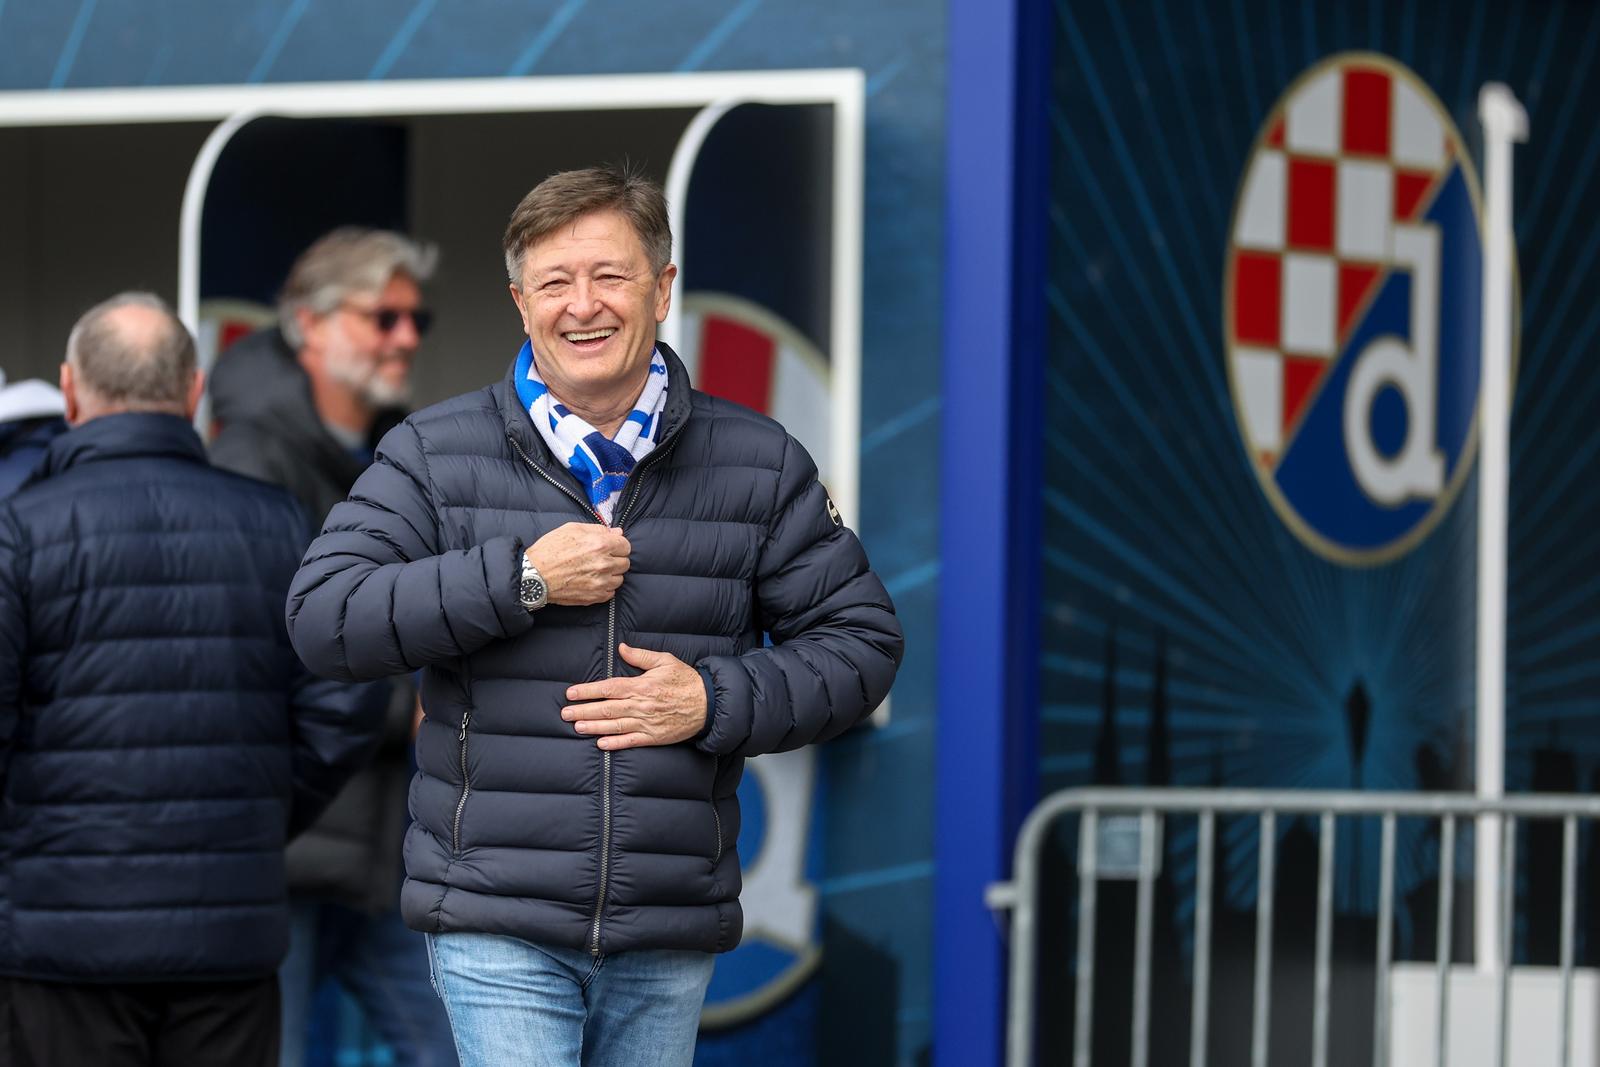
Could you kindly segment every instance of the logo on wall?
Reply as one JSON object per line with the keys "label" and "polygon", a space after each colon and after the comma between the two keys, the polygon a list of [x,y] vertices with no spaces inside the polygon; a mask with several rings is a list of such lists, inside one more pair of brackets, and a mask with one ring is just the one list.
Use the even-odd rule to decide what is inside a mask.
{"label": "logo on wall", "polygon": [[[748,761],[739,790],[742,823],[738,842],[743,882],[744,936],[738,948],[719,958],[701,1017],[707,1030],[732,1027],[767,1013],[800,988],[815,971],[821,959],[816,873],[821,863],[813,827],[816,806],[816,748],[809,746]],[[826,480],[831,409],[829,362],[797,329],[760,305],[726,293],[687,293],[684,300],[682,357],[695,387],[777,418],[810,452]]]}
{"label": "logo on wall", "polygon": [[1259,134],[1238,194],[1227,255],[1224,314],[1229,379],[1241,434],[1261,486],[1284,521],[1304,543],[1328,559],[1355,565],[1386,562],[1414,548],[1446,512],[1470,468],[1475,446],[1480,373],[1482,246],[1478,182],[1459,133],[1441,103],[1415,74],[1386,56],[1349,52],[1329,58],[1303,74],[1273,107]]}

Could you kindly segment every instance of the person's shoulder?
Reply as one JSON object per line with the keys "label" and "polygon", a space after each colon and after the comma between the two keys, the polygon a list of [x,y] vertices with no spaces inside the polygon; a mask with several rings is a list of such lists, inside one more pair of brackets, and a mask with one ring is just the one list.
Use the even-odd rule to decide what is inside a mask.
{"label": "person's shoulder", "polygon": [[739,403],[694,390],[691,422],[699,427],[698,440],[707,453],[706,459],[713,463],[727,463],[780,469],[794,439],[778,421]]}
{"label": "person's shoulder", "polygon": [[502,441],[505,428],[495,394],[495,386],[490,385],[443,400],[413,412],[385,435],[379,447],[380,452],[393,452],[397,446],[404,447],[412,441],[431,452],[477,451]]}
{"label": "person's shoulder", "polygon": [[208,467],[211,484],[208,489],[237,495],[240,499],[255,500],[267,504],[279,503],[294,500],[293,495],[284,487],[249,474],[213,464]]}
{"label": "person's shoulder", "polygon": [[254,521],[259,517],[282,519],[290,530],[297,531],[305,527],[303,508],[297,498],[285,487],[249,474],[212,464],[207,469],[207,477],[196,480],[195,486],[211,508],[221,505]]}
{"label": "person's shoulder", "polygon": [[450,397],[417,410],[402,421],[418,427],[431,426],[476,414],[489,415],[499,418],[499,411],[495,395],[495,385],[488,385]]}
{"label": "person's shoulder", "polygon": [[28,484],[6,501],[22,527],[38,531],[56,529],[66,522],[89,527],[130,507],[154,509],[162,524],[177,528],[204,526],[245,529],[264,537],[281,536],[291,542],[302,538],[307,525],[300,503],[288,491],[276,485],[211,464],[164,460],[137,464],[91,464],[75,467]]}
{"label": "person's shoulder", "polygon": [[295,441],[285,432],[282,425],[252,415],[248,415],[222,423],[208,445],[208,454],[215,465],[228,470],[240,471],[260,477],[261,473],[276,468],[279,457],[294,456],[298,450]]}
{"label": "person's shoulder", "polygon": [[697,419],[715,425],[715,432],[721,435],[736,435],[742,439],[769,443],[781,448],[790,436],[781,423],[769,416],[736,402],[694,390],[692,415]]}

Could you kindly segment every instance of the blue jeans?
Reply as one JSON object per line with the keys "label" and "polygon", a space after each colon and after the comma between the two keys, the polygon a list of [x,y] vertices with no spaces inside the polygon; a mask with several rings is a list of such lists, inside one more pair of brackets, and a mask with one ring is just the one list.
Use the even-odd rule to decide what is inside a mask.
{"label": "blue jeans", "polygon": [[448,1011],[462,1067],[691,1067],[700,1013],[713,970],[713,954],[691,951],[639,950],[595,958],[585,950],[540,946],[511,937],[474,933],[427,935],[433,981]]}
{"label": "blue jeans", "polygon": [[282,1067],[301,1067],[304,1061],[309,1010],[315,991],[325,977],[333,977],[360,1007],[368,1023],[392,1050],[394,1067],[453,1067],[457,1062],[447,1019],[423,978],[427,950],[423,935],[405,928],[397,907],[375,916],[312,897],[291,896],[290,952],[278,971],[282,998]]}

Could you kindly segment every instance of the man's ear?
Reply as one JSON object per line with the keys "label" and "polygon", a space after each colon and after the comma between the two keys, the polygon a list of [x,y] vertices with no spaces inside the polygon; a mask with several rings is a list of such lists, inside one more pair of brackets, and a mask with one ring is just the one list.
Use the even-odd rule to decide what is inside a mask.
{"label": "man's ear", "polygon": [[299,307],[294,312],[296,325],[302,339],[301,350],[309,348],[319,350],[323,348],[322,333],[328,316],[315,314],[309,308]]}
{"label": "man's ear", "polygon": [[192,422],[194,419],[204,392],[205,376],[203,372],[197,369],[192,372],[192,378],[185,401],[185,418]]}
{"label": "man's ear", "polygon": [[670,309],[672,289],[672,284],[678,271],[674,264],[669,263],[663,269],[657,280],[655,318],[658,323],[663,322]]}
{"label": "man's ear", "polygon": [[74,426],[78,424],[81,408],[77,395],[77,384],[70,363],[63,361],[60,366],[59,377],[60,389],[63,395],[65,407],[64,417],[69,424]]}
{"label": "man's ear", "polygon": [[507,287],[516,306],[523,326],[524,334],[530,334],[527,308],[525,304],[523,293],[517,285],[511,284]]}

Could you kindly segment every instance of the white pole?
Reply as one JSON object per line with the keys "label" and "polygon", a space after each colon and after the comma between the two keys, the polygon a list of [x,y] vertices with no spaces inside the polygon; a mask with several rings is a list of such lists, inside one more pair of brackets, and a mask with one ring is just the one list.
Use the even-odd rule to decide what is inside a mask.
{"label": "white pole", "polygon": [[[209,377],[217,353],[212,346],[201,343],[199,322],[201,230],[205,198],[213,172],[221,154],[240,129],[263,114],[260,110],[243,110],[229,117],[214,128],[201,147],[187,179],[180,214],[179,251],[179,276],[177,294],[177,315],[199,344],[199,370]],[[203,439],[209,440],[211,399],[207,388],[195,413],[194,424]]]}
{"label": "white pole", "polygon": [[[1510,90],[1501,83],[1488,83],[1480,91],[1479,116],[1484,132],[1485,156],[1486,245],[1483,258],[1482,311],[1482,373],[1480,409],[1477,647],[1477,703],[1476,778],[1479,799],[1501,799],[1504,789],[1505,612],[1512,330],[1512,143],[1527,140],[1527,114]],[[1475,960],[1480,973],[1494,973],[1500,970],[1500,821],[1480,818],[1475,848]]]}

